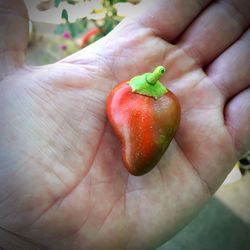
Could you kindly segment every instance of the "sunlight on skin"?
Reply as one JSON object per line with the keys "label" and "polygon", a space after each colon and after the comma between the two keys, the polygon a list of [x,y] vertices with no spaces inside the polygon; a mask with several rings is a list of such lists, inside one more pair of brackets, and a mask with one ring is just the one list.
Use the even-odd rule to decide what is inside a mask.
{"label": "sunlight on skin", "polygon": [[[126,20],[107,36],[89,47],[54,64],[41,67],[24,66],[16,71],[16,65],[1,74],[4,79],[0,85],[0,106],[2,111],[0,122],[0,157],[1,161],[0,178],[0,226],[53,249],[102,249],[103,245],[107,249],[153,249],[171,237],[195,216],[210,196],[219,187],[239,156],[249,148],[250,130],[244,125],[249,123],[250,115],[248,74],[241,76],[241,85],[237,88],[230,88],[230,80],[224,81],[224,88],[229,89],[230,96],[225,97],[219,87],[220,81],[214,84],[212,72],[219,71],[216,60],[220,60],[219,52],[214,53],[214,62],[209,67],[208,76],[199,63],[212,60],[209,58],[197,58],[197,54],[191,56],[193,49],[188,44],[193,31],[191,26],[177,45],[172,45],[162,38],[173,41],[186,29],[188,25],[210,1],[200,1],[202,6],[196,6],[195,1],[190,0],[184,9],[180,8],[180,1],[158,1],[151,13],[167,16],[168,9],[172,9],[171,18],[182,16],[182,23],[168,29],[166,25],[160,24],[155,15],[150,15],[151,22],[143,22],[148,16],[141,6],[142,15]],[[162,80],[179,98],[182,109],[181,125],[175,138],[155,169],[145,176],[135,177],[127,173],[121,160],[120,146],[105,117],[105,105],[107,96],[111,88],[117,83],[154,68],[157,65],[165,65],[168,70]],[[249,60],[249,53],[240,48],[236,47],[243,56],[237,59],[240,66]],[[240,108],[240,116],[232,112],[234,103],[238,106],[241,101],[245,103],[244,109]],[[21,41],[18,45],[5,43],[3,49],[9,50],[14,48],[9,46],[24,46]],[[226,53],[236,49],[232,46],[220,56],[231,60]],[[230,45],[220,40],[221,53]],[[224,70],[227,75],[233,74],[225,62]],[[231,130],[226,127],[227,123],[223,115],[225,109]],[[249,43],[249,39],[242,38],[242,43]],[[7,51],[2,60],[11,55]],[[237,96],[225,106],[229,98]],[[19,28],[26,28],[25,23],[21,23]],[[236,149],[234,141],[241,146]],[[250,65],[245,63],[248,73]],[[195,28],[195,36],[200,37]],[[239,37],[236,33],[234,41]],[[5,17],[1,16],[2,23]]]}

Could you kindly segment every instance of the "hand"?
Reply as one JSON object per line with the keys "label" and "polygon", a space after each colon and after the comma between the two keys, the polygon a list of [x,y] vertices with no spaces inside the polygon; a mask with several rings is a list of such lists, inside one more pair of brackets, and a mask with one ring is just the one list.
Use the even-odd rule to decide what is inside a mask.
{"label": "hand", "polygon": [[[27,28],[27,19],[25,9],[21,2],[13,0],[0,4],[2,10],[0,16],[1,23],[7,23],[1,29],[3,40],[1,51],[0,118],[0,226],[52,249],[153,249],[168,239],[194,217],[208,199],[220,185],[235,163],[250,147],[250,99],[249,76],[250,42],[249,19],[249,0],[229,0],[209,5],[209,0],[168,1],[164,0],[152,1],[153,6],[149,6],[150,1],[144,1],[137,10],[137,14],[125,20],[109,35],[83,50],[55,64],[39,67],[24,66],[23,55],[27,41],[24,35]],[[120,145],[107,122],[105,114],[105,102],[110,89],[121,81],[150,70],[158,65],[165,65],[168,71],[162,82],[179,97],[182,109],[181,123],[177,135],[157,167],[145,176],[135,177],[128,174],[121,160]]]}

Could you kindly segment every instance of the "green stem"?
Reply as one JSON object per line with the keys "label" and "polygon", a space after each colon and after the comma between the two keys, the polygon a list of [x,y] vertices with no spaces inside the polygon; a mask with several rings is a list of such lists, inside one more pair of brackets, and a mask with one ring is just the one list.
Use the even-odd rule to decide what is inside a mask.
{"label": "green stem", "polygon": [[157,99],[164,95],[167,91],[167,89],[161,84],[160,79],[166,71],[164,67],[162,66],[158,66],[153,72],[149,72],[142,75],[140,75],[136,76],[129,81],[128,85],[130,85],[133,93],[134,92],[143,95],[149,96],[155,98],[153,99]]}
{"label": "green stem", "polygon": [[152,84],[150,85],[155,85],[160,79],[164,74],[166,71],[164,67],[163,66],[159,66],[151,73],[149,73],[146,75],[146,79],[147,83]]}

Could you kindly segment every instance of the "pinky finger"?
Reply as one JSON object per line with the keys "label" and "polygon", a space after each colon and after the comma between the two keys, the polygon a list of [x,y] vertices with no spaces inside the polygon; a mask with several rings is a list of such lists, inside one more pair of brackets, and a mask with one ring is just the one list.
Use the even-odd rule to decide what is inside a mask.
{"label": "pinky finger", "polygon": [[228,128],[230,134],[231,134],[236,150],[237,155],[239,158],[245,154],[249,149],[250,151],[250,100],[250,87],[249,87],[237,95],[226,105],[225,110],[225,119],[226,125]]}

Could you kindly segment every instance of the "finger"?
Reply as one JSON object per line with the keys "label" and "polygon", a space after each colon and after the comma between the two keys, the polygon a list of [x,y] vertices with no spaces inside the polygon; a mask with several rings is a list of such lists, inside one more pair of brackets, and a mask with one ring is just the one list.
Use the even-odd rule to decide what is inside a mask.
{"label": "finger", "polygon": [[172,41],[181,34],[184,30],[193,20],[208,4],[211,0],[174,0],[163,0],[151,1],[145,0],[138,6],[139,12],[136,13],[136,21],[143,26],[151,28],[155,31],[157,35],[169,41]]}
{"label": "finger", "polygon": [[207,70],[207,74],[220,91],[225,101],[232,97],[244,89],[250,86],[250,79],[249,75],[250,69],[250,28],[239,40],[222,54],[211,64]]}
{"label": "finger", "polygon": [[225,112],[225,121],[229,131],[233,139],[237,152],[239,158],[243,156],[249,149],[250,151],[250,125],[249,127],[250,121],[250,87],[244,91],[239,94],[230,101],[226,107]]}
{"label": "finger", "polygon": [[0,79],[13,70],[20,66],[24,61],[24,53],[27,45],[28,23],[28,18],[25,6],[23,1],[17,0],[9,0],[11,1],[0,0],[0,24],[1,22],[0,31]]}
{"label": "finger", "polygon": [[[127,79],[135,75],[151,69],[153,65],[158,65],[163,63],[163,58],[167,50],[169,51],[175,47],[170,45],[166,49],[166,43],[161,39],[152,39],[152,36],[160,37],[171,40],[176,38],[211,0],[159,0],[153,1],[144,0],[134,8],[136,10],[132,13],[111,32],[104,38],[76,53],[60,61],[60,62],[77,63],[85,64],[85,62],[89,62],[89,58],[85,57],[88,54],[97,56],[94,61],[95,66],[100,63],[103,67],[98,66],[98,70],[102,69],[106,72],[110,72],[108,78],[115,78],[115,82]],[[116,46],[111,42],[116,39]]]}
{"label": "finger", "polygon": [[197,61],[197,64],[203,66],[208,64],[212,61],[236,40],[237,40],[244,31],[250,25],[250,17],[249,13],[250,7],[250,1],[246,0],[225,0],[214,3],[188,28],[188,29],[182,36],[178,44],[191,56]]}

